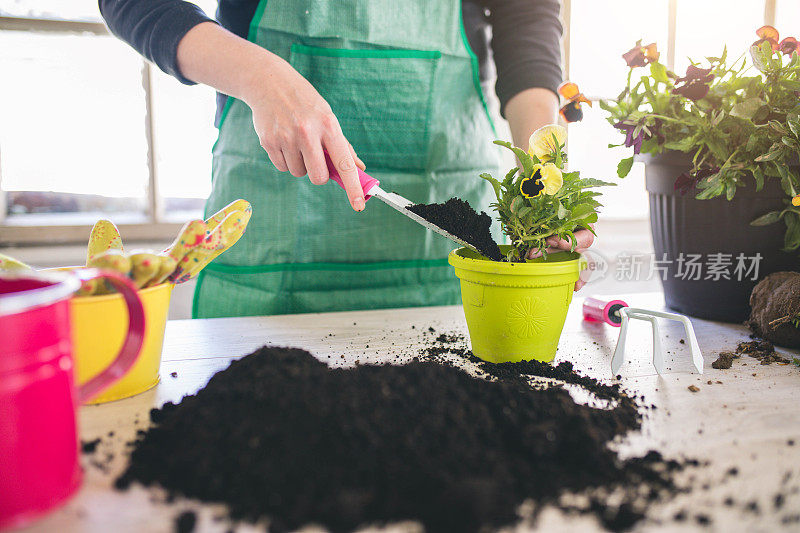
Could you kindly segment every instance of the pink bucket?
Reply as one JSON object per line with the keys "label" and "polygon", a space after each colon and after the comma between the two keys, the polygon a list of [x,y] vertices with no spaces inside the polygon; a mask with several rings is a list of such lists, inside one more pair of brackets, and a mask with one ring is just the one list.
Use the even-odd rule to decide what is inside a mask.
{"label": "pink bucket", "polygon": [[[121,377],[135,363],[141,348],[144,331],[144,313],[135,288],[125,277],[115,273],[87,269],[69,273],[6,273],[0,276],[0,529],[21,526],[67,500],[80,486],[82,475],[79,463],[76,417],[76,406],[99,393]],[[82,282],[103,277],[122,294],[128,307],[129,325],[128,335],[116,359],[102,372],[78,389],[74,382],[69,299]]]}

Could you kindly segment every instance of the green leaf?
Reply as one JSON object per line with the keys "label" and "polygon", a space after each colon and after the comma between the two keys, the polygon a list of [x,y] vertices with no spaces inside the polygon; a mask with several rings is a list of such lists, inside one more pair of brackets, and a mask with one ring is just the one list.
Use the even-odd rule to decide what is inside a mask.
{"label": "green leaf", "polygon": [[657,63],[651,63],[650,68],[651,76],[657,81],[668,85],[669,81],[666,68],[663,64],[655,62]]}
{"label": "green leaf", "polygon": [[736,191],[737,186],[733,183],[729,183],[727,184],[726,185],[726,198],[729,202],[730,201],[734,198]]}
{"label": "green leaf", "polygon": [[710,186],[704,189],[696,195],[696,198],[701,200],[705,199],[709,199],[720,195],[724,192],[725,188],[725,184],[719,181]]}
{"label": "green leaf", "polygon": [[489,182],[492,186],[494,190],[496,196],[499,201],[502,198],[501,185],[499,181],[491,176],[491,175],[487,173],[483,173],[479,175],[483,179]]}
{"label": "green leaf", "polygon": [[622,159],[619,163],[617,169],[617,174],[619,178],[624,178],[628,175],[632,168],[633,164],[633,156]]}
{"label": "green leaf", "polygon": [[518,171],[518,167],[514,167],[508,172],[504,178],[503,183],[503,185],[509,188],[510,188],[514,178]]}
{"label": "green leaf", "polygon": [[695,144],[695,140],[694,136],[690,136],[686,135],[677,140],[672,141],[670,140],[667,141],[664,146],[670,150],[675,150],[683,152],[689,151]]}
{"label": "green leaf", "polygon": [[766,73],[772,68],[770,68],[773,50],[768,42],[763,42],[758,45],[751,46],[750,51],[752,61],[754,66],[762,73]]}
{"label": "green leaf", "polygon": [[789,119],[787,122],[789,127],[791,131],[796,137],[800,137],[800,121],[799,121],[795,119]]}
{"label": "green leaf", "polygon": [[510,206],[510,210],[512,213],[516,215],[521,207],[523,206],[524,200],[522,196],[515,196],[511,202]]}
{"label": "green leaf", "polygon": [[513,151],[522,165],[525,176],[528,177],[532,176],[534,163],[530,155],[525,151],[517,147],[506,141],[495,140],[494,144],[505,147],[510,150]]}
{"label": "green leaf", "polygon": [[793,251],[800,248],[800,215],[791,211],[784,219],[787,226],[787,230],[784,241],[784,251]]}
{"label": "green leaf", "polygon": [[[584,189],[588,188],[604,186],[616,186],[616,183],[608,182],[592,178],[584,178],[586,179],[581,179],[576,183],[579,187]],[[599,193],[594,193],[590,191],[587,191],[587,194],[601,194]]]}
{"label": "green leaf", "polygon": [[589,204],[578,204],[571,210],[570,215],[571,220],[577,220],[586,216],[594,212],[594,207]]}
{"label": "green leaf", "polygon": [[797,196],[798,193],[794,183],[795,180],[788,166],[782,162],[775,162],[775,166],[781,177],[781,184],[783,189],[786,194],[792,197]]}
{"label": "green leaf", "polygon": [[780,83],[781,85],[790,90],[800,90],[800,80],[781,80]]}
{"label": "green leaf", "polygon": [[771,120],[768,122],[769,126],[782,135],[786,135],[788,132],[783,125],[783,124],[776,120]]}
{"label": "green leaf", "polygon": [[780,219],[781,211],[773,211],[761,216],[750,222],[750,225],[755,226],[764,226],[772,224],[778,222]]}
{"label": "green leaf", "polygon": [[566,209],[561,202],[558,202],[557,217],[559,219],[563,219],[566,217],[568,213]]}
{"label": "green leaf", "polygon": [[730,111],[730,115],[736,117],[750,120],[764,104],[764,103],[761,99],[756,97],[757,98],[749,98],[734,105]]}
{"label": "green leaf", "polygon": [[755,158],[755,162],[766,162],[773,161],[780,158],[782,155],[782,149],[780,148],[775,149],[775,145],[773,145],[768,153],[762,155]]}
{"label": "green leaf", "polygon": [[756,182],[756,190],[757,192],[762,190],[764,185],[764,173],[760,167],[756,166],[752,171],[752,173]]}

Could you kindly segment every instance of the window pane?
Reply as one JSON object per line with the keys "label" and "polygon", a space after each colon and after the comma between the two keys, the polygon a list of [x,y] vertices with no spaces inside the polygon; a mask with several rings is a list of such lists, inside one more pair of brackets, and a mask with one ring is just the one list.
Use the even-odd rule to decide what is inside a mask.
{"label": "window pane", "polygon": [[601,218],[647,218],[649,211],[649,202],[644,183],[644,164],[636,162],[629,175],[623,180],[618,179],[616,171],[620,159],[631,156],[633,149],[621,147],[610,149],[606,146],[610,143],[617,144],[623,140],[618,130],[614,129],[606,120],[607,113],[596,106],[592,109],[583,104],[584,119],[580,122],[570,124],[568,137],[569,145],[569,168],[581,171],[581,177],[592,178],[617,183],[616,187],[606,187],[599,189],[604,195],[599,199],[604,206],[601,210]]}
{"label": "window pane", "polygon": [[719,56],[727,44],[729,59],[734,60],[748,51],[749,47],[757,38],[755,31],[764,24],[764,0],[705,0],[701,2],[688,0],[679,0],[676,27],[676,72],[683,73],[689,64],[688,56],[696,62],[703,62],[706,56]]}
{"label": "window pane", "polygon": [[[641,39],[643,44],[657,41],[664,63],[667,46],[668,0],[649,1],[645,9],[640,0],[625,0],[612,3],[593,0],[572,0],[570,20],[570,79],[578,84],[583,93],[594,97],[613,98],[623,89],[629,69],[621,56]],[[601,218],[646,218],[650,207],[644,185],[643,164],[636,163],[628,177],[623,180],[616,179],[616,170],[619,160],[632,154],[630,148],[607,149],[607,144],[620,142],[619,131],[612,128],[605,120],[606,113],[595,105],[594,109],[583,105],[585,117],[582,122],[569,124],[569,167],[580,170],[583,176],[619,183],[617,187],[603,188]]]}
{"label": "window pane", "polygon": [[101,21],[97,0],[1,0],[0,5],[0,15],[33,18],[40,18],[85,21]]}
{"label": "window pane", "polygon": [[218,4],[218,0],[191,0],[191,2],[197,5],[204,10],[209,17],[214,18]]}
{"label": "window pane", "polygon": [[614,97],[623,89],[628,70],[622,54],[634,46],[637,40],[642,39],[643,43],[657,42],[662,53],[666,52],[668,13],[667,0],[651,0],[643,4],[641,0],[620,0],[613,2],[602,2],[595,0],[572,0],[570,16],[570,79],[577,83],[585,94],[595,97]]}
{"label": "window pane", "polygon": [[153,67],[153,86],[154,136],[156,147],[159,188],[167,220],[182,220],[199,216],[211,188],[211,149],[217,137],[217,131],[214,126],[215,96],[213,89],[202,85],[186,86]]}
{"label": "window pane", "polygon": [[[4,190],[18,192],[9,196],[8,213],[14,215],[55,212],[68,213],[112,212],[121,218],[143,217],[148,179],[144,125],[144,98],[140,76],[141,60],[128,47],[112,37],[57,35],[8,31],[0,33],[0,69],[6,82],[0,84],[0,185]],[[68,194],[38,194],[43,192]]]}
{"label": "window pane", "polygon": [[777,0],[776,13],[776,28],[780,33],[782,38],[788,36],[792,36],[800,38],[800,0]]}

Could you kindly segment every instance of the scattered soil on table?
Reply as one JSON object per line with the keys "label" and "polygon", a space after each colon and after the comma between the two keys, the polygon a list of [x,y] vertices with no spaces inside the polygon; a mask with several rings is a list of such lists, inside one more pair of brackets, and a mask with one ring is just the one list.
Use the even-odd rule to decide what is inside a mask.
{"label": "scattered soil on table", "polygon": [[502,253],[490,234],[491,218],[484,212],[478,213],[465,201],[458,198],[452,198],[444,203],[422,204],[414,204],[407,209],[475,247],[480,253],[491,260],[498,261],[503,259]]}
{"label": "scattered soil on table", "polygon": [[[428,532],[470,532],[517,523],[519,505],[528,500],[537,511],[549,503],[569,513],[592,513],[608,530],[625,531],[644,518],[648,506],[679,491],[673,479],[676,472],[698,462],[667,460],[654,450],[639,458],[622,459],[607,445],[616,438],[640,428],[642,419],[637,401],[616,385],[607,385],[576,372],[568,362],[553,366],[538,362],[497,364],[461,362],[483,378],[443,362],[418,360],[405,365],[361,365],[354,368],[329,368],[304,350],[265,346],[213,376],[204,389],[176,404],[169,403],[150,413],[154,425],[136,441],[129,466],[115,484],[122,490],[134,482],[162,486],[171,494],[226,504],[231,518],[255,521],[266,516],[272,531],[289,531],[310,523],[322,524],[333,532],[351,531],[363,525],[419,520]],[[531,386],[530,378],[539,375],[577,384],[608,400],[606,408],[577,404],[564,388]],[[438,336],[435,342],[458,350],[459,337]]]}
{"label": "scattered soil on table", "polygon": [[764,340],[753,340],[755,341],[743,342],[738,345],[736,352],[741,355],[747,355],[756,359],[763,365],[767,365],[774,362],[787,365],[790,361],[786,358],[775,352],[774,346],[771,342]]}
{"label": "scattered soil on table", "polygon": [[729,351],[720,352],[717,359],[712,363],[712,367],[716,369],[730,369],[734,360],[740,358],[744,355],[757,359],[763,365],[768,365],[772,363],[785,364],[790,363],[790,360],[776,352],[772,343],[766,340],[756,339],[757,340],[739,343],[734,353]]}
{"label": "scattered soil on table", "polygon": [[700,390],[700,388],[694,385],[690,385],[686,388],[688,388],[688,390],[694,393],[699,392]]}
{"label": "scattered soil on table", "polygon": [[111,464],[116,456],[111,452],[112,446],[110,439],[114,436],[114,432],[112,431],[107,434],[108,440],[104,440],[98,438],[88,441],[81,441],[81,452],[89,456],[88,460],[88,464],[104,472],[108,472]]}
{"label": "scattered soil on table", "polygon": [[82,453],[87,454],[91,454],[95,452],[97,448],[101,441],[100,437],[89,441],[81,441],[81,449]]}
{"label": "scattered soil on table", "polygon": [[726,351],[724,352],[720,352],[717,359],[712,362],[712,368],[717,369],[731,369],[733,360],[738,358],[741,356],[733,352]]}
{"label": "scattered soil on table", "polygon": [[789,348],[800,348],[800,272],[778,272],[769,275],[756,285],[751,294],[750,301],[752,311],[749,319],[746,323],[755,334],[781,346]]}

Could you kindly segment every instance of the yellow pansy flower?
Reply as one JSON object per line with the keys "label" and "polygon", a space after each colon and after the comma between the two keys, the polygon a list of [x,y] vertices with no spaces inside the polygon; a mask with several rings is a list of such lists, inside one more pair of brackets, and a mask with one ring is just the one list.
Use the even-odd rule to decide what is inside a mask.
{"label": "yellow pansy flower", "polygon": [[792,200],[792,205],[796,207],[800,207],[800,195],[796,195]]}
{"label": "yellow pansy flower", "polygon": [[545,163],[544,165],[540,164],[535,165],[531,177],[523,179],[520,184],[520,191],[523,196],[527,198],[532,198],[537,197],[543,194],[554,195],[560,190],[563,185],[563,178],[561,170],[554,163]]}
{"label": "yellow pansy flower", "polygon": [[565,144],[567,136],[567,131],[564,127],[554,124],[541,127],[530,136],[528,153],[533,156],[537,157],[540,161],[549,161],[555,159],[555,153]]}

